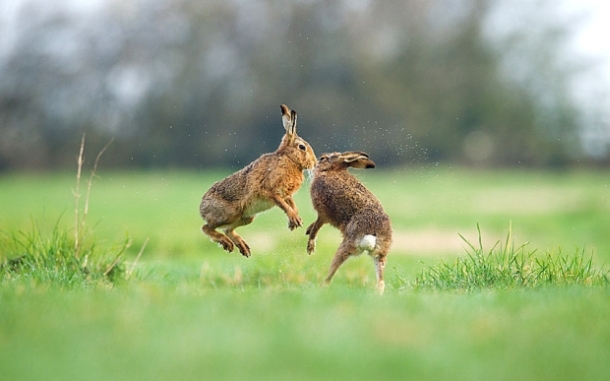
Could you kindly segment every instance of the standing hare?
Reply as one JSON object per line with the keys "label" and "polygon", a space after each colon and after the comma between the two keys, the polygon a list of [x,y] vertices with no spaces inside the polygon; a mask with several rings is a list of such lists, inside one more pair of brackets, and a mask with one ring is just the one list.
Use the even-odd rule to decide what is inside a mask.
{"label": "standing hare", "polygon": [[382,294],[385,287],[383,272],[386,261],[386,257],[392,242],[392,232],[390,220],[378,199],[351,174],[346,170],[350,167],[359,168],[375,168],[375,164],[366,153],[350,151],[342,153],[331,153],[322,155],[314,170],[314,177],[311,187],[311,197],[314,208],[318,215],[317,220],[307,228],[306,233],[309,237],[307,248],[308,255],[314,252],[317,233],[325,223],[329,223],[341,231],[343,239],[334,257],[325,283],[329,284],[337,269],[351,256],[361,255],[365,250],[373,258],[376,267],[377,291]]}
{"label": "standing hare", "polygon": [[[316,163],[314,151],[308,143],[296,134],[297,113],[282,104],[281,109],[283,124],[286,132],[276,152],[264,154],[244,168],[220,181],[213,184],[203,197],[200,206],[200,214],[206,223],[202,227],[202,231],[214,241],[222,245],[223,249],[232,252],[235,244],[243,256],[249,257],[251,253],[248,244],[234,231],[237,227],[249,224],[253,221],[256,214],[269,209],[276,205],[282,209],[288,217],[290,231],[302,225],[302,220],[298,214],[297,208],[292,196],[300,187],[304,179],[303,171],[314,167]],[[225,234],[216,231],[217,227],[223,229]]]}

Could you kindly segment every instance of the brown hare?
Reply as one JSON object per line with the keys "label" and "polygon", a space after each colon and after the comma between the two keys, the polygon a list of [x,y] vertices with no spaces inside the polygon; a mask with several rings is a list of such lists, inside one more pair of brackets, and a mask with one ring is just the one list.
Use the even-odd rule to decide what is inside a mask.
{"label": "brown hare", "polygon": [[341,153],[329,153],[321,156],[314,170],[314,176],[311,186],[311,197],[314,208],[317,212],[317,220],[307,228],[306,233],[309,237],[307,248],[308,255],[314,252],[317,233],[325,223],[329,223],[340,230],[343,236],[343,240],[334,257],[327,277],[325,281],[328,284],[339,267],[351,256],[361,255],[365,250],[373,258],[376,267],[377,291],[382,294],[385,287],[383,273],[386,261],[386,257],[392,242],[392,231],[389,217],[376,197],[356,179],[353,175],[348,172],[348,167],[361,168],[375,168],[375,164],[366,153],[352,151]]}
{"label": "brown hare", "polygon": [[[200,206],[200,213],[205,222],[201,230],[214,241],[222,245],[223,249],[232,252],[235,244],[243,256],[247,257],[251,256],[250,246],[234,231],[237,227],[249,224],[253,221],[256,214],[269,209],[276,205],[282,209],[288,217],[290,231],[302,225],[302,220],[298,214],[297,207],[292,196],[300,187],[304,179],[303,171],[315,167],[316,157],[310,145],[296,134],[297,113],[282,103],[281,108],[282,120],[286,133],[276,151],[265,154],[239,171],[212,185],[203,197]],[[223,229],[225,234],[216,231],[217,228]]]}

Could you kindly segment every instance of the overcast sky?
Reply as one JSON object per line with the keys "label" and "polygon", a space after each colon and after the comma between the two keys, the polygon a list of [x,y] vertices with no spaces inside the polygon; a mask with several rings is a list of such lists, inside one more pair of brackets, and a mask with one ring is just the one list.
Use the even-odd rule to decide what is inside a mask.
{"label": "overcast sky", "polygon": [[610,1],[606,0],[570,0],[565,3],[569,4],[568,10],[576,12],[583,12],[585,20],[574,37],[574,49],[585,58],[591,59],[594,64],[592,70],[584,76],[581,91],[593,94],[604,92],[606,97],[605,101],[610,108],[610,66]]}
{"label": "overcast sky", "polygon": [[[586,12],[587,21],[582,27],[579,34],[576,36],[575,41],[580,49],[585,53],[594,55],[598,55],[606,59],[610,59],[610,39],[607,37],[610,36],[610,1],[606,0],[570,0],[570,4],[577,11],[581,11]],[[606,70],[610,69],[610,65],[606,65]]]}
{"label": "overcast sky", "polygon": [[582,133],[582,139],[585,150],[594,155],[602,156],[606,154],[610,140],[610,6],[610,0],[567,0],[568,8],[585,14],[585,21],[574,37],[574,48],[578,55],[582,55],[584,59],[591,59],[594,64],[592,68],[578,77],[574,84],[574,94],[581,104],[583,109],[588,111],[589,119],[585,121],[585,127]]}

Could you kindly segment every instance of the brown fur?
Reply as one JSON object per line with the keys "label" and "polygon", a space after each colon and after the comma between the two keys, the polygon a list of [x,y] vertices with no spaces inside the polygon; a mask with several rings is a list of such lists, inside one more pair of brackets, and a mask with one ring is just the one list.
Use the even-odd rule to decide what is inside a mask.
{"label": "brown fur", "polygon": [[[303,224],[292,196],[300,187],[304,179],[303,170],[314,168],[316,161],[314,151],[308,143],[296,135],[296,124],[297,114],[285,105],[281,105],[282,119],[286,132],[276,152],[264,154],[244,168],[213,185],[204,195],[200,205],[200,214],[206,223],[202,227],[202,231],[226,250],[232,252],[235,244],[242,255],[249,257],[251,253],[249,245],[234,231],[237,227],[249,224],[253,221],[256,214],[269,209],[276,205],[282,209],[288,217],[290,231]],[[215,230],[218,228],[224,229],[225,235]]]}
{"label": "brown fur", "polygon": [[392,242],[392,232],[390,220],[378,199],[347,170],[349,167],[360,168],[375,168],[375,164],[366,153],[351,151],[342,153],[332,153],[322,155],[314,170],[314,178],[311,185],[311,197],[314,208],[318,214],[317,220],[308,227],[306,233],[309,237],[307,248],[308,255],[314,252],[316,237],[319,230],[325,223],[329,223],[341,231],[343,239],[334,257],[326,280],[328,284],[337,270],[348,257],[361,254],[364,250],[359,244],[365,236],[370,235],[377,237],[373,250],[367,250],[376,264],[377,288],[379,293],[383,293],[384,287],[383,272],[386,261],[386,257]]}

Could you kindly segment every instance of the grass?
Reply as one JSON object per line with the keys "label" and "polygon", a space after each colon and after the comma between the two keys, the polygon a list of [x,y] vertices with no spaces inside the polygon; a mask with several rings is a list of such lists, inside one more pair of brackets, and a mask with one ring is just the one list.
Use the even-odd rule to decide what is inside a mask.
{"label": "grass", "polygon": [[498,288],[513,288],[574,285],[601,286],[606,286],[610,284],[609,270],[593,267],[592,257],[585,257],[584,251],[578,251],[573,255],[565,255],[560,248],[557,253],[547,251],[541,256],[536,256],[536,250],[530,251],[526,250],[527,243],[515,248],[514,244],[511,240],[511,229],[510,227],[503,247],[500,242],[496,243],[489,252],[485,253],[481,239],[481,231],[477,225],[479,237],[478,247],[474,245],[461,236],[469,248],[466,256],[458,256],[451,263],[441,262],[422,271],[420,275],[415,279],[414,286],[418,288],[437,290],[486,290]]}
{"label": "grass", "polygon": [[[378,196],[392,217],[396,240],[386,270],[386,295],[375,296],[373,264],[364,256],[351,259],[340,269],[330,287],[320,287],[340,238],[333,228],[321,230],[316,255],[305,254],[306,238],[302,229],[290,233],[285,216],[277,208],[259,216],[253,224],[238,230],[254,250],[251,259],[224,252],[201,234],[197,206],[204,191],[227,172],[180,172],[101,173],[93,179],[83,259],[91,248],[88,265],[72,261],[74,220],[56,218],[73,210],[73,173],[4,174],[0,178],[0,229],[5,233],[0,249],[0,262],[5,264],[0,290],[0,367],[4,379],[121,380],[146,379],[348,379],[495,380],[599,380],[608,375],[607,344],[610,340],[610,289],[603,285],[608,276],[604,265],[610,258],[610,243],[606,238],[610,222],[607,186],[610,174],[594,171],[557,173],[468,171],[448,168],[428,168],[419,170],[357,173]],[[23,278],[23,268],[7,277],[6,265],[28,252],[28,262],[41,264],[32,274],[40,279]],[[296,200],[305,223],[314,220],[306,189],[301,189]],[[102,276],[125,246],[121,270],[114,279]],[[41,275],[45,272],[67,276],[54,281]],[[142,247],[146,247],[134,271],[130,272]],[[131,237],[134,243],[127,249],[124,237]],[[512,244],[530,241],[526,247]],[[72,266],[74,272],[59,270]]]}
{"label": "grass", "polygon": [[75,187],[73,191],[74,201],[74,223],[71,237],[57,223],[48,236],[43,236],[35,220],[32,223],[32,230],[4,233],[0,238],[2,248],[0,267],[0,284],[11,282],[29,282],[35,285],[49,285],[63,287],[86,286],[94,282],[114,281],[122,276],[124,272],[122,257],[131,243],[129,238],[118,249],[118,254],[110,261],[106,261],[106,255],[100,255],[95,240],[88,239],[89,228],[86,221],[88,216],[90,195],[99,160],[110,143],[99,152],[94,162],[87,181],[85,193],[81,193],[81,183],[84,160],[85,136],[83,135],[77,162],[77,170]]}
{"label": "grass", "polygon": [[109,291],[42,292],[3,291],[0,324],[3,328],[0,346],[3,375],[7,379],[103,379],[122,380],[145,379],[338,379],[393,379],[407,377],[426,380],[451,379],[510,379],[599,380],[607,376],[607,344],[610,334],[606,319],[610,310],[607,289],[574,288],[466,294],[444,293],[423,293],[389,294],[380,299],[370,293],[347,288],[290,290],[242,290],[228,289],[198,292],[170,289],[150,284]]}
{"label": "grass", "polygon": [[0,285],[5,285],[12,282],[29,284],[33,286],[54,286],[59,288],[70,289],[77,287],[87,287],[93,284],[112,282],[122,277],[125,271],[124,265],[116,259],[121,257],[128,246],[127,242],[116,249],[117,253],[114,259],[109,257],[109,253],[98,250],[94,242],[80,245],[77,252],[73,238],[66,232],[55,226],[49,234],[42,233],[34,223],[32,229],[28,231],[9,234],[5,233],[0,238],[0,243],[2,247],[2,257],[5,258],[0,265]]}

